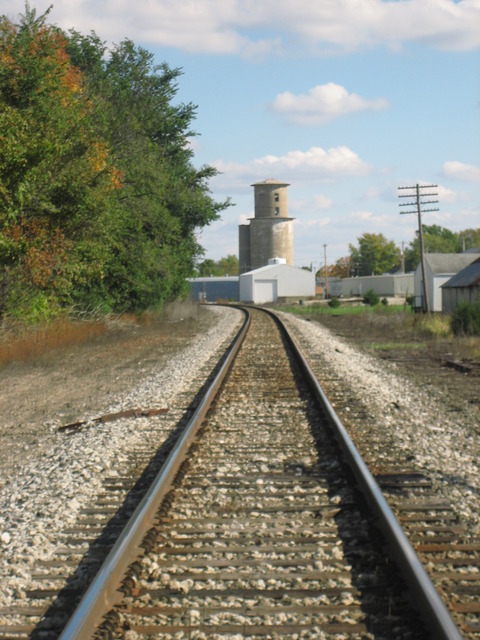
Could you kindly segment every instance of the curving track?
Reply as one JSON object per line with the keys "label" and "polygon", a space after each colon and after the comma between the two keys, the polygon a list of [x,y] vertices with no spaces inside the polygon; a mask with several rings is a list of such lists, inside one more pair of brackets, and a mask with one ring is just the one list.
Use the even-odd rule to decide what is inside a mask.
{"label": "curving track", "polygon": [[[223,386],[217,397],[215,387],[195,403],[195,413],[187,425],[178,424],[176,445],[162,448],[158,475],[142,500],[61,636],[62,640],[77,638],[274,638],[454,640],[475,636],[475,591],[463,572],[464,602],[456,594],[453,610],[458,630],[388,507],[383,496],[305,362],[298,360],[293,343],[275,319],[258,310],[252,310],[251,327],[245,327],[237,345],[219,368],[214,386]],[[444,585],[452,585],[454,568],[444,547],[456,525],[448,517],[448,506],[437,504],[429,494],[428,478],[397,468],[376,476],[414,545],[419,531],[430,537],[430,548],[422,537],[417,551],[436,554]],[[59,632],[51,619],[39,625],[30,637],[58,638]],[[110,524],[109,533],[113,541],[119,535],[118,514],[108,514],[104,505],[95,508]],[[458,543],[454,555],[466,551]],[[445,537],[432,539],[431,530]],[[466,566],[462,555],[457,566]]]}
{"label": "curving track", "polygon": [[[163,474],[174,480],[169,492],[161,482],[163,502],[149,524],[149,534],[138,544],[141,557],[132,563],[121,588],[124,598],[103,594],[101,598],[118,602],[95,635],[99,637],[201,638],[300,637],[323,638],[461,638],[460,634],[422,574],[417,558],[408,558],[411,548],[390,530],[388,536],[396,558],[396,565],[385,552],[385,542],[375,525],[380,521],[388,532],[390,513],[382,504],[372,513],[366,502],[383,501],[374,482],[357,470],[355,482],[345,459],[354,467],[355,450],[341,454],[330,429],[336,417],[320,405],[274,320],[254,310],[251,328],[225,384],[180,469],[170,460]],[[89,637],[83,622],[94,597],[77,611],[77,617],[61,638]],[[184,434],[188,447],[194,438]],[[409,602],[416,599],[418,611]]]}

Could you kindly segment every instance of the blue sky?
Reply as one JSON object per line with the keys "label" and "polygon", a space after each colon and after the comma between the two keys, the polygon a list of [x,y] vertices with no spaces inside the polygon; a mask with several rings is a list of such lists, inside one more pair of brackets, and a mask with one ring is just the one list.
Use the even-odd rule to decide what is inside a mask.
{"label": "blue sky", "polygon": [[[400,215],[397,186],[420,184],[438,184],[439,211],[425,214],[423,221],[456,231],[480,227],[480,0],[255,0],[62,0],[31,0],[29,5],[41,14],[53,3],[49,21],[65,29],[72,27],[86,34],[93,30],[106,42],[118,42],[127,37],[152,52],[156,60],[182,69],[177,100],[198,105],[194,128],[199,135],[193,142],[196,165],[211,164],[222,173],[210,182],[212,194],[218,201],[230,196],[234,206],[223,212],[221,219],[202,231],[199,238],[208,258],[216,259],[238,251],[238,225],[253,216],[253,182],[270,178],[289,182],[289,215],[294,218],[294,253],[296,266],[323,265],[325,243],[329,265],[345,255],[363,233],[382,233],[399,246],[412,242],[417,226],[416,215]],[[25,8],[24,0],[0,0],[0,12],[16,21]]]}

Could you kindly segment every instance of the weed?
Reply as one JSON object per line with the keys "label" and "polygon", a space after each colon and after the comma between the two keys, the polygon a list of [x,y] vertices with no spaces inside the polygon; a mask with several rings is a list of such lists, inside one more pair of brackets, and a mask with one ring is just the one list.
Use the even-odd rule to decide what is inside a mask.
{"label": "weed", "polygon": [[46,353],[63,347],[81,344],[103,334],[107,331],[107,323],[103,320],[90,320],[82,321],[72,320],[64,317],[55,320],[47,325],[40,325],[33,328],[22,325],[10,324],[8,328],[4,325],[0,331],[0,367],[10,362],[34,362]]}

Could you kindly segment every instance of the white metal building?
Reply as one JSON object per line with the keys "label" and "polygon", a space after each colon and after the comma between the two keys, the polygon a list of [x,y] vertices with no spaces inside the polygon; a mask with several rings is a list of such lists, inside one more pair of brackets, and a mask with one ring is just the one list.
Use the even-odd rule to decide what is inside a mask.
{"label": "white metal building", "polygon": [[[425,254],[425,263],[427,286],[427,293],[430,311],[438,312],[442,312],[442,291],[441,286],[451,278],[474,261],[479,255],[475,253],[461,253],[451,254],[434,253],[430,254]],[[421,263],[416,268],[414,279],[415,301],[415,308],[420,309],[424,308],[423,303],[423,281]]]}
{"label": "white metal building", "polygon": [[414,277],[413,273],[403,274],[399,273],[397,274],[388,274],[372,276],[362,276],[351,278],[345,278],[341,280],[341,293],[344,297],[363,296],[367,291],[371,289],[380,296],[395,297],[403,297],[414,294]]}
{"label": "white metal building", "polygon": [[315,296],[315,274],[309,270],[301,269],[285,264],[272,264],[240,275],[239,280],[239,293],[240,301],[258,304],[265,304],[282,300],[310,298]]}

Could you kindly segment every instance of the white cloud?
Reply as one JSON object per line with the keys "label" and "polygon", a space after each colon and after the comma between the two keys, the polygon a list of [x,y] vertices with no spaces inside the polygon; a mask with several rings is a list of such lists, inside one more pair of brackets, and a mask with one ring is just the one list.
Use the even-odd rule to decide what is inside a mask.
{"label": "white cloud", "polygon": [[392,216],[386,215],[376,215],[370,211],[357,211],[353,212],[349,215],[349,219],[355,222],[360,222],[365,224],[369,227],[382,227],[391,225]]}
{"label": "white cloud", "polygon": [[252,182],[269,178],[284,179],[291,183],[329,181],[346,176],[363,176],[371,172],[371,167],[360,159],[358,155],[346,146],[340,146],[325,150],[320,147],[312,147],[306,151],[297,150],[291,151],[282,156],[267,155],[243,164],[219,160],[212,163],[221,174],[210,181],[214,189],[229,190],[233,188],[246,189]]}
{"label": "white cloud", "polygon": [[[422,42],[434,47],[449,50],[471,50],[480,46],[480,0],[332,0],[328,2],[313,2],[305,0],[201,0],[138,0],[134,5],[128,0],[63,0],[55,4],[50,16],[52,22],[65,29],[73,27],[84,33],[96,32],[101,38],[111,42],[118,42],[126,37],[152,45],[176,47],[186,51],[249,56],[301,48],[321,54],[350,52],[380,46],[399,49],[407,42]],[[0,12],[16,20],[25,10],[24,0],[0,0]],[[50,0],[36,0],[35,6],[39,15],[51,5]]]}
{"label": "white cloud", "polygon": [[330,208],[332,204],[332,200],[326,196],[322,195],[316,195],[314,199],[314,204],[315,208],[320,209],[326,209]]}
{"label": "white cloud", "polygon": [[459,198],[458,194],[454,191],[445,187],[443,185],[439,185],[434,191],[438,194],[439,205],[432,205],[432,206],[441,208],[442,203],[452,203],[456,202]]}
{"label": "white cloud", "polygon": [[320,125],[342,116],[365,110],[378,110],[385,109],[388,105],[388,100],[382,99],[368,100],[356,94],[349,94],[345,88],[337,84],[331,82],[324,85],[318,85],[308,91],[307,95],[295,95],[288,91],[278,94],[271,106],[272,110],[285,116],[289,121],[306,126]]}
{"label": "white cloud", "polygon": [[465,182],[480,182],[480,167],[456,161],[445,162],[443,166],[443,173],[448,177],[455,180]]}

